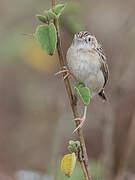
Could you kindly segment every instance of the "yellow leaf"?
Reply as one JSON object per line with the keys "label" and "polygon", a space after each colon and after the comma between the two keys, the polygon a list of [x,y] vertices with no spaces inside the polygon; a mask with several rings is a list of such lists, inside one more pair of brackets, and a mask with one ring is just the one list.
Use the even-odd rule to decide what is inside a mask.
{"label": "yellow leaf", "polygon": [[77,157],[76,156],[74,152],[71,154],[69,154],[65,155],[61,161],[61,169],[64,174],[69,177],[70,177],[75,167]]}

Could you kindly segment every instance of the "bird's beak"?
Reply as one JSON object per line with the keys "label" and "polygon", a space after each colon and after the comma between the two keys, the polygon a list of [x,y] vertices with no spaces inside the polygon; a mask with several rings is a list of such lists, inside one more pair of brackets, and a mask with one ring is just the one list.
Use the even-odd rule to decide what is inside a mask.
{"label": "bird's beak", "polygon": [[78,37],[79,36],[75,35],[74,40],[81,41],[83,41],[83,39]]}
{"label": "bird's beak", "polygon": [[73,40],[72,43],[74,46],[76,42],[82,42],[84,40],[81,38],[77,37],[77,35],[75,35]]}

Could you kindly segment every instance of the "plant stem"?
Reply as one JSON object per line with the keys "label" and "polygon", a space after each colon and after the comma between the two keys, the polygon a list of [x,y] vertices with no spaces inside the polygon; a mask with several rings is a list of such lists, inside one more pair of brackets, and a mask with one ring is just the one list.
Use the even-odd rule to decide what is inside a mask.
{"label": "plant stem", "polygon": [[[77,130],[80,143],[82,152],[82,161],[80,161],[81,166],[85,177],[85,180],[91,180],[91,178],[88,171],[88,159],[85,143],[83,135],[81,128],[80,128]],[[71,86],[68,78],[64,79],[64,82],[67,92],[70,102],[74,117],[75,118],[79,117],[78,116],[77,102],[77,98],[73,96],[72,89],[71,91]],[[65,66],[63,51],[61,43],[61,40],[59,27],[58,20],[55,19],[54,22],[55,28],[56,26],[57,36],[57,48],[59,59],[60,67],[61,69],[64,65]],[[55,0],[52,0],[52,7],[56,6],[55,5]],[[80,121],[76,121],[76,126],[77,128],[80,123]],[[66,74],[67,73],[63,73],[63,78]]]}

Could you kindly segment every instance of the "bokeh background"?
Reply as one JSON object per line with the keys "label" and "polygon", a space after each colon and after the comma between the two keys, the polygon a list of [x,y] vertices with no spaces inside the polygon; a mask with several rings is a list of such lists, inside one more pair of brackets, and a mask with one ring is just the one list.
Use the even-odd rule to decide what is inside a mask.
{"label": "bokeh background", "polygon": [[[76,134],[72,134],[75,127],[71,110],[61,75],[55,78],[54,73],[58,71],[59,67],[57,53],[52,57],[48,56],[42,51],[34,38],[30,34],[34,33],[36,28],[39,23],[35,17],[35,14],[43,14],[44,9],[51,8],[51,0],[0,0],[0,180],[59,180],[66,179],[60,171],[60,160],[62,156],[68,152],[67,148],[69,140],[77,140]],[[108,99],[108,103],[103,103],[99,97],[94,98],[88,108],[87,120],[83,127],[84,134],[93,175],[93,180],[101,180],[103,175],[109,180],[114,179],[135,180],[135,114],[135,15],[135,0],[82,0],[56,1],[57,3],[62,3],[66,2],[67,6],[60,20],[62,43],[65,54],[72,40],[74,33],[83,30],[87,30],[94,34],[104,47],[108,62],[110,71],[109,81],[106,88]],[[73,180],[81,180],[84,178],[78,164],[71,178]],[[80,116],[83,109],[83,104],[79,103]]]}

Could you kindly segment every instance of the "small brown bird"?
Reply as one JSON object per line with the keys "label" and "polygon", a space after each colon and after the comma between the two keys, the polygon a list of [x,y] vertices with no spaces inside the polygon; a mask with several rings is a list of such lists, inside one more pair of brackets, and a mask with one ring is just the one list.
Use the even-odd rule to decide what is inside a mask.
{"label": "small brown bird", "polygon": [[[99,95],[104,100],[106,100],[104,89],[107,82],[109,73],[108,66],[106,60],[106,58],[101,45],[96,40],[95,36],[93,36],[87,31],[83,31],[76,34],[75,35],[72,43],[68,50],[67,54],[67,58],[68,68],[65,68],[61,71],[58,73],[67,72],[67,74],[65,78],[69,76],[70,75],[76,79],[76,80],[85,84],[85,86],[89,88],[91,93],[91,98],[92,98],[97,95]],[[84,114],[82,118],[77,118],[74,120],[80,120],[81,122],[79,126],[75,129],[75,131],[82,126],[85,120],[87,107],[85,107],[85,109]]]}

